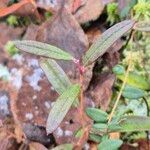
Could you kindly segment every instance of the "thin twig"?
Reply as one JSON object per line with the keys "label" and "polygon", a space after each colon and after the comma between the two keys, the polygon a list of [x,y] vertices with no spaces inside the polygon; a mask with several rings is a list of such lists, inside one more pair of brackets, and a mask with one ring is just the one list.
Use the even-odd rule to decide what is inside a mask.
{"label": "thin twig", "polygon": [[[143,97],[143,99],[146,105],[147,111],[147,116],[149,116],[150,115],[150,111],[148,103],[145,97]],[[146,131],[147,138],[147,142],[148,148],[150,147],[149,138],[149,131]]]}
{"label": "thin twig", "polygon": [[84,103],[83,90],[83,76],[84,75],[80,74],[80,107],[81,119],[82,127],[84,127]]}
{"label": "thin twig", "polygon": [[115,111],[117,107],[122,94],[124,88],[126,84],[128,76],[131,66],[132,62],[131,64],[131,53],[129,59],[128,67],[126,71],[124,81],[119,92],[119,93],[117,97],[117,99],[110,114],[108,121],[108,123],[110,123],[113,117]]}
{"label": "thin twig", "polygon": [[124,46],[123,45],[120,51],[122,52],[125,48],[126,48],[130,41],[132,37],[134,29],[133,31],[133,28],[130,32],[129,36]]}

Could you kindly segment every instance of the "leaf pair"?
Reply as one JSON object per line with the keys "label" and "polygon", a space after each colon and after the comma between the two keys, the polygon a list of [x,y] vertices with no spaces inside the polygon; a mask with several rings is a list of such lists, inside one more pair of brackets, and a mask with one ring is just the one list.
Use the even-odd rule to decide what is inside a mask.
{"label": "leaf pair", "polygon": [[[90,48],[85,54],[82,59],[82,62],[84,66],[86,66],[92,63],[99,57],[103,55],[111,45],[125,33],[131,28],[133,27],[134,23],[134,22],[130,20],[126,20],[115,25],[103,33],[98,39]],[[37,55],[54,59],[70,60],[74,60],[73,56],[72,56],[68,53],[54,46],[48,44],[40,43],[42,42],[30,41],[14,41],[15,44],[18,49]]]}
{"label": "leaf pair", "polygon": [[77,98],[80,91],[80,86],[78,84],[70,86],[65,92],[64,91],[56,101],[49,114],[47,122],[46,129],[48,134],[53,132],[59,125],[62,121],[70,108],[76,98]]}
{"label": "leaf pair", "polygon": [[114,131],[121,132],[127,132],[142,131],[146,131],[150,130],[150,117],[136,116],[127,116],[123,117],[116,122],[112,121],[111,123],[107,125],[107,121],[108,115],[107,113],[99,109],[93,108],[87,108],[86,111],[89,117],[95,121],[97,123],[94,123],[93,128],[94,132],[98,131],[102,133],[106,131],[111,132],[116,132]]}
{"label": "leaf pair", "polygon": [[69,110],[74,101],[77,99],[80,89],[79,85],[72,85],[68,77],[62,69],[56,62],[56,61],[49,59],[45,60],[43,58],[40,62],[40,65],[41,67],[44,71],[48,79],[57,92],[61,95],[60,96],[56,101],[49,114],[46,127],[47,133],[52,133],[59,125]]}

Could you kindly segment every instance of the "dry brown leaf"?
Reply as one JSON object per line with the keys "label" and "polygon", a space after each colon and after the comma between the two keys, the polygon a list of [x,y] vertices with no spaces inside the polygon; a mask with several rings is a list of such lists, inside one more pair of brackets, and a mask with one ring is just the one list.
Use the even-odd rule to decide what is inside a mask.
{"label": "dry brown leaf", "polygon": [[78,11],[76,11],[75,16],[75,17],[79,23],[83,24],[84,23],[95,20],[99,17],[102,12],[104,8],[104,6],[101,0],[88,0],[85,5],[78,9]]}
{"label": "dry brown leaf", "polygon": [[3,8],[7,7],[7,5],[9,2],[9,0],[0,0],[0,9]]}
{"label": "dry brown leaf", "polygon": [[16,141],[15,137],[13,133],[13,129],[14,129],[12,124],[11,123],[13,122],[7,122],[9,123],[4,123],[3,127],[1,128],[0,129],[0,150],[11,150],[9,149],[14,150],[16,150],[18,147],[18,145]]}
{"label": "dry brown leaf", "polygon": [[97,83],[94,83],[93,88],[90,89],[91,96],[93,97],[94,101],[96,106],[98,107],[100,106],[102,110],[106,111],[108,109],[108,105],[109,105],[112,94],[112,87],[114,83],[115,79],[115,76],[111,74],[110,75],[107,71],[107,73],[105,73],[99,76],[95,82]]}
{"label": "dry brown leaf", "polygon": [[[66,0],[64,6],[68,9],[70,13],[74,13],[73,14],[79,23],[86,23],[86,22],[95,20],[99,17],[102,12],[104,8],[104,4],[103,4],[102,0]],[[61,7],[64,0],[60,0],[56,1],[57,0],[50,1],[46,0],[38,0],[37,2],[37,6],[43,8],[47,10],[51,10],[51,11],[56,13]]]}
{"label": "dry brown leaf", "polygon": [[23,38],[25,40],[31,40],[35,41],[36,39],[37,33],[39,29],[39,26],[34,24],[30,24],[27,29],[25,34]]}
{"label": "dry brown leaf", "polygon": [[70,8],[72,13],[74,13],[88,1],[86,0],[69,0],[70,4]]}
{"label": "dry brown leaf", "polygon": [[112,67],[113,67],[117,64],[118,64],[120,59],[120,55],[118,51],[120,50],[123,45],[123,41],[119,39],[120,40],[118,40],[109,48],[107,53],[105,55],[104,53],[103,59],[106,64],[109,68],[111,71]]}
{"label": "dry brown leaf", "polygon": [[35,142],[31,142],[29,145],[29,150],[48,150],[45,146],[39,143]]}
{"label": "dry brown leaf", "polygon": [[75,13],[76,12],[78,8],[83,6],[87,0],[50,0],[52,1],[48,0],[37,0],[36,3],[39,8],[41,8],[54,12],[52,13],[56,13],[62,6],[63,4],[65,8],[66,6],[67,8],[71,13]]}
{"label": "dry brown leaf", "polygon": [[97,145],[99,144],[94,143],[90,143],[90,150],[97,150]]}
{"label": "dry brown leaf", "polygon": [[29,3],[31,3],[35,5],[35,3],[32,3],[35,1],[31,0],[25,0],[21,1],[18,3],[12,5],[8,7],[2,8],[1,7],[0,13],[0,17],[3,17],[12,13],[19,9],[21,7]]}
{"label": "dry brown leaf", "polygon": [[99,28],[100,27],[92,27],[86,31],[86,34],[88,38],[90,46],[91,45],[97,40],[97,39],[101,34],[102,33]]}
{"label": "dry brown leaf", "polygon": [[15,127],[15,131],[14,132],[16,137],[17,143],[20,143],[24,141],[25,137],[25,136],[22,129],[19,125],[16,125]]}
{"label": "dry brown leaf", "polygon": [[119,132],[116,132],[108,134],[110,135],[110,139],[119,139],[120,137],[120,133]]}
{"label": "dry brown leaf", "polygon": [[17,27],[15,28],[12,27],[7,25],[6,23],[0,23],[0,34],[1,32],[0,37],[0,44],[4,45],[3,46],[10,40],[18,39],[24,31],[24,28]]}

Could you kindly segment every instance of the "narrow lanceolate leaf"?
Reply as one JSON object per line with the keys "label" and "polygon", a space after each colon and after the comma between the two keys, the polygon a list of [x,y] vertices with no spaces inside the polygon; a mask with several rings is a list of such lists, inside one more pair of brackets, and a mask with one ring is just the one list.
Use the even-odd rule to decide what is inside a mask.
{"label": "narrow lanceolate leaf", "polygon": [[62,69],[56,62],[55,60],[47,59],[43,59],[40,61],[40,65],[41,67],[44,71],[49,81],[58,93],[58,94],[62,94],[66,89],[67,88],[71,85],[71,83],[68,77],[64,71]]}
{"label": "narrow lanceolate leaf", "polygon": [[101,136],[94,134],[90,133],[92,134],[89,134],[89,140],[97,143],[100,143],[102,138]]}
{"label": "narrow lanceolate leaf", "polygon": [[131,28],[133,27],[134,23],[134,22],[130,20],[126,20],[126,21],[121,22],[117,24],[110,28],[102,34],[99,38],[90,48],[83,57],[83,65],[86,66],[89,64],[90,64],[95,61],[98,57],[102,56],[113,43],[118,39]]}
{"label": "narrow lanceolate leaf", "polygon": [[118,139],[119,140],[112,139],[108,139],[103,141],[98,145],[98,150],[116,150],[124,143],[122,141]]}
{"label": "narrow lanceolate leaf", "polygon": [[69,110],[74,101],[77,97],[79,93],[80,89],[80,87],[77,83],[76,85],[73,85],[66,89],[65,93],[64,91],[63,93],[57,100],[51,110],[48,117],[46,128],[48,134],[52,133],[60,124]]}
{"label": "narrow lanceolate leaf", "polygon": [[145,117],[141,116],[125,116],[127,117],[123,117],[120,122],[119,124],[121,128],[117,131],[122,132],[129,132],[142,131],[146,131],[150,130],[150,117],[146,117],[145,115]]}
{"label": "narrow lanceolate leaf", "polygon": [[108,126],[108,132],[113,132],[117,131],[121,129],[120,125],[117,123],[110,123]]}
{"label": "narrow lanceolate leaf", "polygon": [[108,125],[103,123],[96,123],[94,124],[92,129],[93,133],[95,132],[99,132],[106,133],[108,128]]}
{"label": "narrow lanceolate leaf", "polygon": [[73,149],[73,145],[71,144],[64,144],[60,145],[52,149],[53,150],[72,150]]}
{"label": "narrow lanceolate leaf", "polygon": [[14,41],[15,46],[20,50],[33,54],[40,56],[47,57],[54,59],[70,60],[73,60],[73,57],[68,53],[54,46],[48,44],[35,41],[29,41],[23,40],[25,41]]}
{"label": "narrow lanceolate leaf", "polygon": [[97,122],[107,122],[108,114],[105,112],[99,109],[93,108],[87,108],[86,111],[87,115],[92,119]]}

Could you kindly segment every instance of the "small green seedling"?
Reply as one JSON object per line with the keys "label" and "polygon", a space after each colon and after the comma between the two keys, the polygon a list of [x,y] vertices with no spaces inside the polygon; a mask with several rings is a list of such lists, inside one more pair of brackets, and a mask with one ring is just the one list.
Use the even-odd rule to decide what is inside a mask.
{"label": "small green seedling", "polygon": [[[129,116],[116,118],[114,116],[109,123],[108,120],[109,114],[99,109],[93,108],[86,108],[86,111],[84,111],[84,104],[82,84],[83,82],[83,76],[85,72],[87,67],[94,62],[106,52],[110,46],[130,29],[134,26],[134,21],[127,20],[119,23],[113,26],[109,29],[104,32],[82,57],[80,61],[70,54],[52,45],[34,41],[15,41],[13,42],[18,49],[36,55],[41,56],[40,63],[41,68],[43,69],[48,79],[60,96],[59,96],[54,105],[50,111],[47,121],[46,128],[47,134],[53,133],[63,120],[72,105],[76,102],[76,106],[74,106],[79,108],[79,115],[84,119],[81,122],[81,130],[83,130],[83,134],[78,134],[78,137],[82,139],[86,131],[89,135],[89,138],[93,140],[96,139],[95,142],[99,143],[98,149],[102,150],[106,150],[110,148],[115,150],[121,146],[122,142],[121,140],[113,140],[109,139],[109,133],[114,132],[124,132],[142,130],[140,131],[150,130],[150,117]],[[71,83],[70,80],[61,67],[57,64],[57,60],[60,60],[71,61],[76,65],[80,74],[80,83],[74,84]],[[144,81],[139,85],[138,81],[136,80],[133,81],[133,75],[131,72],[130,78],[127,83],[132,86],[136,86],[138,88],[145,89],[149,89],[149,85]],[[86,118],[86,113],[93,121],[92,127],[88,131],[86,129],[90,126]],[[124,72],[123,67],[117,76],[120,80],[124,80]],[[127,87],[124,92],[124,96],[128,95],[129,88],[131,89],[132,87]],[[63,149],[65,149],[65,146],[70,147],[67,149],[72,149],[72,145],[62,145]],[[142,90],[139,97],[143,96]],[[140,81],[140,76],[137,75],[137,76]]]}

